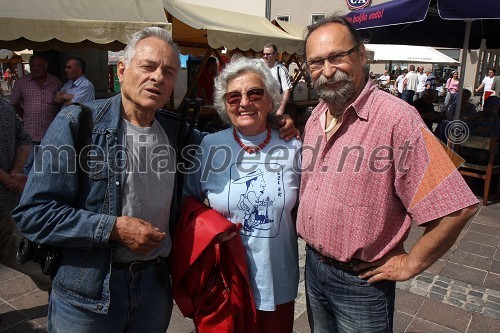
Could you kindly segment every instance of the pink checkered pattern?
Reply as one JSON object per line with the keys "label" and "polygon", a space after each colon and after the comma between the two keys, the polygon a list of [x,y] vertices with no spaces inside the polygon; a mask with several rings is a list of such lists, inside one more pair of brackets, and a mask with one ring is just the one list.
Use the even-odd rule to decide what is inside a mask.
{"label": "pink checkered pattern", "polygon": [[[454,168],[444,150],[430,133],[415,109],[399,99],[379,90],[371,83],[367,83],[361,94],[346,111],[340,128],[327,142],[324,134],[326,103],[319,103],[306,124],[302,157],[302,175],[297,226],[299,234],[306,242],[325,255],[343,261],[354,259],[372,261],[380,258],[407,238],[412,221],[420,225],[471,205],[478,201],[460,175]],[[443,166],[449,171],[443,173]]]}
{"label": "pink checkered pattern", "polygon": [[58,78],[50,74],[47,74],[47,79],[42,88],[37,84],[32,75],[28,74],[20,78],[16,81],[11,93],[10,98],[11,103],[16,106],[21,106],[24,110],[23,121],[25,129],[30,135],[33,141],[41,141],[51,123],[60,109],[59,105],[53,102],[55,95],[61,88],[63,84]]}

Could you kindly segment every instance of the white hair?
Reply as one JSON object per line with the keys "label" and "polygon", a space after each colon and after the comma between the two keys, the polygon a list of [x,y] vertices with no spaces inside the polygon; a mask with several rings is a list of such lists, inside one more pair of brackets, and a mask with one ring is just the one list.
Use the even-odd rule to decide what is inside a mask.
{"label": "white hair", "polygon": [[269,68],[262,59],[254,59],[242,57],[234,61],[230,62],[218,76],[215,80],[214,105],[218,112],[221,119],[228,124],[231,125],[229,117],[227,114],[227,108],[225,99],[225,95],[227,92],[229,80],[230,81],[244,73],[251,72],[260,76],[264,84],[264,89],[271,98],[273,102],[273,106],[271,113],[275,113],[281,103],[281,98],[279,82],[274,78]]}

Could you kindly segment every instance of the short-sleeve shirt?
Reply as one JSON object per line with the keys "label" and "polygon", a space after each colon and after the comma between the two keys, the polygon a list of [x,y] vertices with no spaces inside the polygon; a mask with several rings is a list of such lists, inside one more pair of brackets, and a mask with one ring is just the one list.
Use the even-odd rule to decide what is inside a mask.
{"label": "short-sleeve shirt", "polygon": [[431,75],[426,76],[425,89],[426,90],[436,90],[436,78],[434,75],[430,74]]}
{"label": "short-sleeve shirt", "polygon": [[9,97],[11,103],[15,106],[20,106],[24,109],[23,120],[24,126],[34,142],[40,142],[57,114],[60,110],[60,106],[54,102],[54,97],[63,85],[59,79],[51,74],[47,73],[47,79],[41,88],[31,74],[26,75],[18,79],[15,84]]}
{"label": "short-sleeve shirt", "polygon": [[[233,138],[232,128],[205,136],[199,147],[198,154],[199,167],[185,178],[184,195],[196,196],[201,201],[208,200],[208,205],[221,214],[233,223],[242,223],[240,234],[246,253],[251,288],[254,296],[256,308],[265,311],[274,311],[276,306],[292,301],[296,298],[299,278],[297,240],[295,224],[291,213],[297,201],[300,181],[300,142],[295,139],[286,142],[280,139],[278,131],[272,129],[270,142],[257,154],[246,153]],[[243,144],[257,146],[266,139],[267,132],[254,136],[245,136],[238,134]]]}
{"label": "short-sleeve shirt", "polygon": [[276,62],[274,66],[270,69],[273,76],[280,84],[281,82],[281,88],[280,90],[282,94],[284,91],[292,89],[292,83],[291,83],[288,71],[283,65],[277,62]]}
{"label": "short-sleeve shirt", "polygon": [[314,109],[305,127],[302,158],[302,174],[297,226],[299,235],[310,245],[323,254],[341,261],[356,259],[371,262],[382,257],[405,240],[409,232],[412,221],[421,225],[477,203],[478,201],[452,163],[440,143],[425,125],[415,108],[395,97],[378,89],[369,81],[359,96],[345,111],[343,122],[327,143],[324,131],[325,117],[328,107],[323,101]]}
{"label": "short-sleeve shirt", "polygon": [[487,90],[491,90],[491,85],[492,87],[494,77],[491,77],[487,76],[483,79],[482,83],[484,83],[484,88],[485,92]]}
{"label": "short-sleeve shirt", "polygon": [[[72,103],[83,103],[95,100],[95,92],[93,84],[83,75],[74,81],[70,80],[66,82],[60,91],[64,91],[66,93],[73,95]],[[63,105],[62,104],[61,109],[62,110],[69,106]]]}

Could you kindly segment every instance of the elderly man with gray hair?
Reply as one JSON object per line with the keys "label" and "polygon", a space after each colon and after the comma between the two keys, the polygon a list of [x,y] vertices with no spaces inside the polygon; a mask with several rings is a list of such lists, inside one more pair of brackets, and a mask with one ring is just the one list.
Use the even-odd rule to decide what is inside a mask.
{"label": "elderly man with gray hair", "polygon": [[53,277],[53,288],[49,303],[48,324],[49,332],[166,332],[173,305],[168,266],[165,258],[170,254],[171,240],[168,231],[175,179],[175,154],[177,127],[157,112],[170,98],[180,66],[179,51],[166,30],[152,26],[135,33],[125,50],[124,59],[118,63],[117,73],[121,84],[121,93],[111,98],[87,103],[92,111],[93,125],[87,163],[75,169],[77,135],[84,125],[78,119],[83,112],[82,107],[73,105],[58,114],[43,140],[19,206],[15,210],[13,216],[21,232],[32,241],[60,248],[62,253],[61,265]]}

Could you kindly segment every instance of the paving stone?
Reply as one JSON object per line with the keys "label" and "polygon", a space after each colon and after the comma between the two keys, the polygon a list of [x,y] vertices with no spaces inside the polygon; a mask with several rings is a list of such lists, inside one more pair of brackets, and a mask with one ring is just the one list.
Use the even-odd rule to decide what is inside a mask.
{"label": "paving stone", "polygon": [[480,270],[453,263],[448,263],[443,270],[442,274],[449,277],[466,282],[477,285],[482,285],[488,272]]}
{"label": "paving stone", "polygon": [[167,328],[167,333],[186,333],[193,332],[195,329],[194,325],[191,319],[189,318],[185,318],[180,311],[177,305],[174,305],[170,323],[168,329]]}
{"label": "paving stone", "polygon": [[471,314],[464,310],[432,299],[425,299],[422,305],[417,312],[417,317],[436,323],[443,325],[450,328],[461,332],[465,332],[469,323],[471,318]]}
{"label": "paving stone", "polygon": [[439,281],[436,281],[434,282],[434,286],[438,286],[443,288],[447,288],[449,287],[449,283],[448,283],[441,281],[437,280]]}
{"label": "paving stone", "polygon": [[485,302],[484,305],[484,307],[490,309],[494,310],[498,312],[500,312],[500,304],[495,303],[491,302]]}
{"label": "paving stone", "polygon": [[464,238],[463,237],[463,241],[470,241],[470,242],[482,244],[492,246],[498,246],[498,245],[500,238],[498,237],[493,236],[481,233],[473,232],[468,232]]}
{"label": "paving stone", "polygon": [[406,331],[407,332],[414,332],[437,333],[448,333],[465,332],[463,331],[459,331],[452,329],[449,328],[442,325],[438,324],[419,318],[414,318],[411,322]]}
{"label": "paving stone", "polygon": [[437,278],[438,281],[441,281],[449,284],[449,283],[453,282],[451,281],[453,280],[445,276],[439,275]]}
{"label": "paving stone", "polygon": [[440,275],[443,269],[446,266],[447,262],[448,261],[443,259],[445,258],[441,258],[435,262],[429,267],[427,268],[425,272],[428,272],[433,274],[434,275]]}
{"label": "paving stone", "polygon": [[406,332],[407,329],[413,318],[414,317],[410,315],[399,311],[395,311],[394,315],[393,326],[393,332],[396,333],[401,333]]}
{"label": "paving stone", "polygon": [[21,276],[1,282],[0,285],[0,298],[7,300],[11,300],[32,291],[37,290],[37,288],[33,281],[26,275],[22,274]]}
{"label": "paving stone", "polygon": [[494,258],[493,257],[496,251],[496,247],[482,244],[475,243],[468,241],[462,241],[457,248],[457,250],[459,250],[470,253],[490,258]]}
{"label": "paving stone", "polygon": [[482,306],[477,305],[469,303],[465,303],[464,305],[464,309],[469,311],[474,312],[481,313],[483,308]]}
{"label": "paving stone", "polygon": [[487,271],[490,267],[491,259],[466,252],[458,250],[450,257],[449,261],[454,263],[479,269]]}
{"label": "paving stone", "polygon": [[476,305],[481,306],[483,306],[485,302],[482,298],[474,297],[467,297],[467,303]]}
{"label": "paving stone", "polygon": [[418,276],[423,277],[430,278],[432,283],[433,279],[434,281],[435,274],[433,274],[425,271],[423,272]]}
{"label": "paving stone", "polygon": [[485,292],[487,295],[491,295],[495,297],[500,298],[500,290],[498,290],[487,288]]}
{"label": "paving stone", "polygon": [[432,286],[430,290],[430,292],[436,293],[442,295],[446,295],[448,292],[449,291],[445,288],[440,287],[436,286]]}
{"label": "paving stone", "polygon": [[293,332],[298,333],[310,333],[310,328],[308,322],[307,316],[307,312],[305,312],[296,320],[294,321]]}
{"label": "paving stone", "polygon": [[484,234],[493,236],[500,237],[500,224],[496,226],[487,225],[485,224],[474,223],[470,226],[469,231],[476,232]]}
{"label": "paving stone", "polygon": [[487,308],[484,308],[482,313],[486,316],[492,318],[499,320],[500,320],[500,312],[495,311]]}
{"label": "paving stone", "polygon": [[24,321],[27,319],[27,316],[22,313],[23,312],[17,310],[11,306],[4,302],[0,303],[0,319],[1,317],[0,326],[0,331],[3,331]]}
{"label": "paving stone", "polygon": [[469,295],[481,298],[485,295],[484,294],[483,292],[473,291],[475,290],[471,290],[468,292],[468,296]]}
{"label": "paving stone", "polygon": [[455,298],[446,297],[445,300],[444,298],[445,303],[458,307],[462,307],[465,303],[462,301]]}
{"label": "paving stone", "polygon": [[424,297],[402,290],[396,290],[395,308],[400,311],[408,314],[412,315],[416,314],[419,308],[422,304],[425,299]]}
{"label": "paving stone", "polygon": [[445,299],[445,295],[443,294],[439,294],[431,291],[429,294],[429,297],[442,301]]}
{"label": "paving stone", "polygon": [[485,287],[496,290],[500,290],[500,274],[488,273],[485,279],[484,284]]}
{"label": "paving stone", "polygon": [[23,274],[19,272],[1,264],[0,265],[0,282],[6,281],[20,276]]}
{"label": "paving stone", "polygon": [[500,274],[500,260],[492,260],[491,265],[489,271],[492,273]]}
{"label": "paving stone", "polygon": [[466,301],[467,299],[467,295],[463,293],[455,292],[451,291],[453,292],[450,292],[449,296],[456,299],[463,301]]}
{"label": "paving stone", "polygon": [[454,280],[453,283],[454,286],[460,287],[467,288],[469,287],[469,283],[464,282],[459,280]]}
{"label": "paving stone", "polygon": [[420,275],[416,277],[416,280],[419,281],[429,284],[433,283],[433,278],[427,277]]}
{"label": "paving stone", "polygon": [[498,297],[496,297],[492,295],[487,295],[486,297],[488,301],[494,302],[495,303],[500,304],[500,298]]}
{"label": "paving stone", "polygon": [[495,254],[493,258],[496,260],[500,260],[500,249],[497,249],[495,252]]}
{"label": "paving stone", "polygon": [[475,333],[496,332],[500,332],[500,321],[495,319],[479,315],[480,314],[473,314],[471,322],[467,331],[467,333]]}

